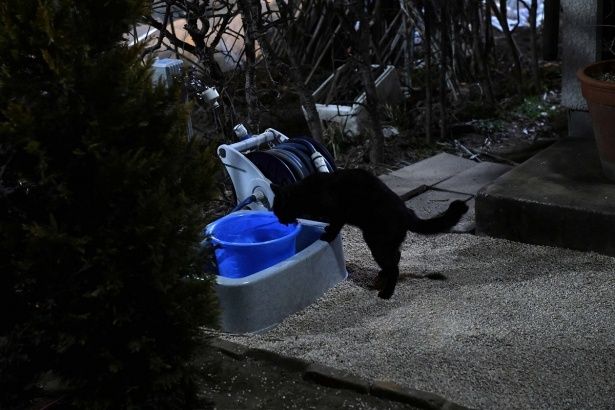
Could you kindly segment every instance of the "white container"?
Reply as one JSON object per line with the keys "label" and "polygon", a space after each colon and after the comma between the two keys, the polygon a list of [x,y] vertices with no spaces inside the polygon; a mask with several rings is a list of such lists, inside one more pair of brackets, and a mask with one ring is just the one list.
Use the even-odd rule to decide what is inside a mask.
{"label": "white container", "polygon": [[[334,80],[335,73],[329,76],[312,94],[316,103],[316,108],[321,122],[325,127],[329,121],[340,125],[345,135],[352,136],[356,136],[362,134],[369,126],[369,122],[368,115],[365,108],[366,98],[365,92],[361,93],[357,97],[353,99],[353,104],[349,105],[335,104],[324,104],[324,100],[328,91],[329,84]],[[390,65],[385,67],[384,71],[376,78],[375,83],[378,98],[382,103],[397,104],[403,100],[403,96],[398,76],[394,66]],[[381,66],[376,65],[372,65],[372,69],[377,69]],[[344,66],[340,66],[336,71],[342,70]],[[303,107],[304,115],[308,115]]]}

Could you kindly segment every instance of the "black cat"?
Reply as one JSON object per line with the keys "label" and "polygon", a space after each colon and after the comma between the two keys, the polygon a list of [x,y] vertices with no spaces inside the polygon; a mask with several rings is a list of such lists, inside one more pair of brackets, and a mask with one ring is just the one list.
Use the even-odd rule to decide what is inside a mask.
{"label": "black cat", "polygon": [[407,230],[425,234],[442,232],[456,224],[469,207],[462,201],[453,201],[444,213],[436,217],[425,220],[418,218],[414,212],[406,207],[404,201],[390,189],[378,178],[366,170],[358,169],[336,170],[332,173],[316,173],[309,176],[295,184],[282,187],[271,184],[275,196],[272,210],[281,222],[287,224],[301,218],[320,220],[329,223],[320,239],[330,242],[335,239],[344,225],[349,224],[356,226],[362,230],[364,239],[381,270],[375,282],[375,287],[380,290],[378,296],[387,300],[393,295],[399,274],[400,246],[405,239]]}

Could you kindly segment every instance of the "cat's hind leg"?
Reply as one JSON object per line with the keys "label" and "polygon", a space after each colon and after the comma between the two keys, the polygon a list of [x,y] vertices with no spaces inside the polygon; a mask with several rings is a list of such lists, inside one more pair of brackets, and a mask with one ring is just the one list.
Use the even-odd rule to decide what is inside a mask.
{"label": "cat's hind leg", "polygon": [[383,284],[378,294],[379,298],[388,299],[393,295],[399,276],[399,269],[400,251],[390,253],[388,252],[375,258],[378,264],[381,266],[382,270],[379,275],[382,279]]}
{"label": "cat's hind leg", "polygon": [[381,270],[373,281],[372,288],[378,290],[382,290],[384,286],[385,282],[385,277],[382,270]]}
{"label": "cat's hind leg", "polygon": [[371,252],[374,259],[381,269],[374,283],[374,287],[379,290],[378,296],[384,299],[388,299],[393,295],[399,275],[399,263],[401,255],[399,251],[399,243],[390,239],[375,235],[364,234],[364,238]]}

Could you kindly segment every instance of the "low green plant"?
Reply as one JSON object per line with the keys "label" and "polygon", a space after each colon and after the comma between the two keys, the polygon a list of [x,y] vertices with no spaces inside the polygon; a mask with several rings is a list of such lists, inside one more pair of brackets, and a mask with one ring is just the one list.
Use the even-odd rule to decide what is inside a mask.
{"label": "low green plant", "polygon": [[347,138],[344,132],[344,127],[340,124],[336,122],[331,121],[326,124],[323,131],[322,140],[331,151],[334,157],[335,158],[339,158],[340,154],[344,151],[348,143]]}
{"label": "low green plant", "polygon": [[549,116],[550,107],[538,96],[531,96],[523,99],[523,100],[513,111],[520,115],[525,117],[531,120],[537,120],[541,118],[545,118]]}
{"label": "low green plant", "polygon": [[410,115],[410,108],[406,102],[401,104],[385,104],[383,107],[383,122],[389,124],[397,129],[401,132],[404,133],[413,128],[416,120],[414,116]]}
{"label": "low green plant", "polygon": [[490,134],[498,132],[504,131],[506,127],[506,123],[502,119],[496,118],[491,118],[489,119],[480,119],[473,121],[474,126],[479,130],[486,133]]}

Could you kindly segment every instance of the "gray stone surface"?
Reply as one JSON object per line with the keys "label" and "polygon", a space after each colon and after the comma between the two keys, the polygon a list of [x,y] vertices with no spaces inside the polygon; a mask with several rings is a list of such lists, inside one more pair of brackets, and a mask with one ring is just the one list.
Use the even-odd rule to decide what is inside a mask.
{"label": "gray stone surface", "polygon": [[481,191],[476,199],[476,211],[477,233],[531,243],[565,247],[582,250],[591,250],[615,256],[615,184],[603,177],[594,139],[572,138],[560,141],[514,169]]}
{"label": "gray stone surface", "polygon": [[385,183],[390,189],[403,199],[405,200],[423,192],[427,189],[427,185],[420,184],[406,178],[402,178],[391,174],[380,175],[379,177],[381,181]]}
{"label": "gray stone surface", "polygon": [[[459,200],[468,201],[470,208],[457,225],[451,229],[451,232],[471,232],[475,230],[474,203],[473,196],[485,185],[491,182],[512,168],[510,165],[488,162],[477,163],[448,154],[440,154],[397,171],[397,175],[404,175],[403,177],[390,174],[380,178],[403,199],[412,196],[406,203],[406,206],[414,210],[420,218],[426,218],[433,217],[445,211],[453,200]],[[420,194],[428,185],[433,186]],[[433,182],[439,180],[442,182]]]}
{"label": "gray stone surface", "polygon": [[[464,406],[481,409],[610,409],[615,401],[615,259],[606,256],[464,234],[427,236],[410,234],[402,248],[399,283],[393,299],[383,300],[363,285],[379,272],[357,229],[345,228],[342,233],[346,260],[355,266],[348,279],[332,289],[314,304],[289,318],[267,333],[234,338],[237,342],[324,364],[372,380],[389,380],[407,388],[433,393]],[[410,274],[440,272],[449,278],[445,281],[415,279]]]}
{"label": "gray stone surface", "polygon": [[576,77],[576,72],[579,68],[596,61],[600,58],[599,35],[602,12],[602,0],[561,0],[562,16],[561,40],[562,44],[562,93],[561,102],[564,106],[574,110],[587,110],[587,106],[581,94],[580,85]]}
{"label": "gray stone surface", "polygon": [[459,157],[446,153],[441,153],[416,163],[397,170],[389,174],[390,175],[402,178],[408,181],[408,187],[412,189],[421,185],[430,186],[434,185],[470,168],[474,167],[477,163],[473,161]]}
{"label": "gray stone surface", "polygon": [[447,191],[474,195],[484,186],[490,183],[513,168],[510,165],[490,162],[481,162],[473,167],[459,173],[446,180],[435,185],[434,188]]}
{"label": "gray stone surface", "polygon": [[467,201],[471,199],[471,195],[448,192],[432,190],[430,190],[405,202],[406,206],[415,211],[418,217],[423,218],[430,218],[438,215],[445,211],[453,200],[459,200]]}

